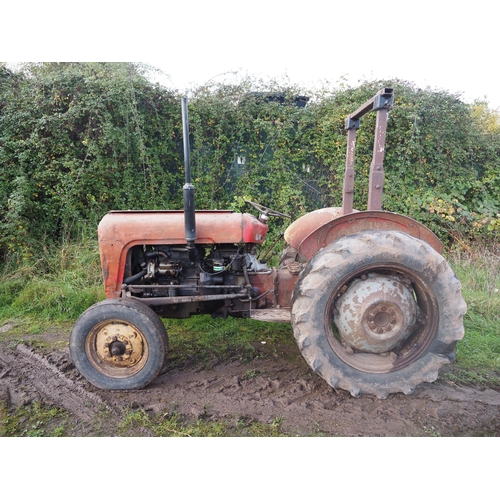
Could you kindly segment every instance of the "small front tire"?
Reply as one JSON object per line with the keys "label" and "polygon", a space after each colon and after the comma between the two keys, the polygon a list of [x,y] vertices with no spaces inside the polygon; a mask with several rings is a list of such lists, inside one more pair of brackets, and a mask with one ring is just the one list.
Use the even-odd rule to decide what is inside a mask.
{"label": "small front tire", "polygon": [[111,390],[131,390],[143,388],[154,380],[164,365],[168,347],[168,337],[162,321],[149,307],[133,299],[108,299],[93,305],[82,314],[75,324],[70,337],[70,355],[78,371],[92,384],[100,389]]}

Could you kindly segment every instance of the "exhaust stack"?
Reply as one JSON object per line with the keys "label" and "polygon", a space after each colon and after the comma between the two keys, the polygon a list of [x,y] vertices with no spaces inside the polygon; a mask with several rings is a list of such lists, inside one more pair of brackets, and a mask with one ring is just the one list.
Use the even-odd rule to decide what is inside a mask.
{"label": "exhaust stack", "polygon": [[185,233],[185,238],[187,242],[187,247],[191,261],[194,261],[196,253],[194,243],[196,239],[195,203],[195,189],[191,181],[190,151],[189,140],[189,131],[187,97],[182,97],[182,114],[183,136],[185,171],[185,184],[183,187],[184,209]]}

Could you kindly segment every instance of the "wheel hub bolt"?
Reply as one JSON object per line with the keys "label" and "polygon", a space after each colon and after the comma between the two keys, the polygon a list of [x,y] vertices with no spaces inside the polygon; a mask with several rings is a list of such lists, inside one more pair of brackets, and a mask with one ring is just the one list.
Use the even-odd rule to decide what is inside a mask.
{"label": "wheel hub bolt", "polygon": [[121,356],[126,353],[126,348],[125,344],[119,341],[114,341],[110,344],[109,349],[112,356]]}
{"label": "wheel hub bolt", "polygon": [[336,301],[334,306],[337,312],[333,319],[341,339],[353,349],[357,351],[377,354],[389,351],[401,345],[407,339],[414,329],[417,315],[417,308],[413,291],[395,276],[380,275],[376,273],[369,273],[366,280],[360,279],[355,279],[344,294]]}
{"label": "wheel hub bolt", "polygon": [[367,319],[369,324],[370,329],[376,333],[380,334],[391,331],[393,327],[397,322],[396,316],[396,312],[390,307],[383,306],[381,307],[376,307],[372,310]]}

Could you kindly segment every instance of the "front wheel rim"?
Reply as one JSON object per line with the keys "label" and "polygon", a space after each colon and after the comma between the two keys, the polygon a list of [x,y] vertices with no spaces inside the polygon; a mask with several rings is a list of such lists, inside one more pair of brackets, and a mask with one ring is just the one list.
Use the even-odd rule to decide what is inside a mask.
{"label": "front wheel rim", "polygon": [[115,378],[125,378],[133,376],[144,368],[148,358],[148,343],[143,333],[133,325],[122,320],[107,320],[96,325],[87,335],[85,346],[87,357],[94,368],[99,372],[107,376]]}

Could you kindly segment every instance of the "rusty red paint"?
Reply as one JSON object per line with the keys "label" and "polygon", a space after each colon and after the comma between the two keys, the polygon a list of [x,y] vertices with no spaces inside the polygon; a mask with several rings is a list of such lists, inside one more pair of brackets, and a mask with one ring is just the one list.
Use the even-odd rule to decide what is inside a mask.
{"label": "rusty red paint", "polygon": [[252,273],[248,273],[249,280],[252,286],[256,291],[256,295],[266,294],[259,302],[259,308],[275,307],[277,303],[276,300],[276,296],[274,288],[274,283],[275,275],[274,270],[269,270],[268,272]]}
{"label": "rusty red paint", "polygon": [[[130,248],[137,245],[185,245],[184,211],[113,211],[104,216],[99,225],[98,232],[106,298],[120,297],[121,291],[121,286],[123,279],[127,253]],[[197,211],[196,216],[197,239],[194,244],[251,243],[262,243],[266,235],[268,226],[249,214],[234,213],[230,211]]]}
{"label": "rusty red paint", "polygon": [[259,304],[259,308],[290,308],[290,300],[299,274],[293,274],[287,269],[271,269],[268,273],[249,273],[249,279],[251,284],[254,289],[258,290],[258,294],[262,294],[268,291],[270,291]]}
{"label": "rusty red paint", "polygon": [[284,234],[284,238],[287,243],[294,248],[298,249],[300,245],[306,238],[310,234],[325,224],[342,215],[342,208],[336,207],[330,207],[317,210],[306,214],[295,221],[287,228]]}
{"label": "rusty red paint", "polygon": [[[320,223],[314,227],[315,218],[311,217],[314,212],[300,218],[292,224],[285,234],[286,242],[298,250],[300,254],[308,260],[319,250],[327,246],[342,237],[360,233],[366,230],[373,230],[400,231],[426,242],[440,254],[443,250],[443,245],[433,232],[420,223],[408,217],[396,213],[379,211],[364,211],[337,217],[322,223],[326,218],[325,214],[317,219]],[[340,209],[330,209],[332,217]]]}
{"label": "rusty red paint", "polygon": [[298,273],[293,275],[288,269],[278,269],[277,274],[277,278],[275,282],[277,290],[277,298],[278,306],[282,308],[290,308],[291,297],[295,287],[296,282],[298,277]]}
{"label": "rusty red paint", "polygon": [[348,129],[346,161],[346,168],[344,177],[343,192],[343,204],[342,202],[343,215],[348,214],[353,212],[354,175],[354,164],[356,140],[356,127]]}
{"label": "rusty red paint", "polygon": [[385,152],[386,131],[389,109],[380,109],[377,111],[376,126],[372,162],[370,168],[369,185],[368,206],[368,210],[382,210],[382,199],[384,179],[384,175],[383,164]]}

